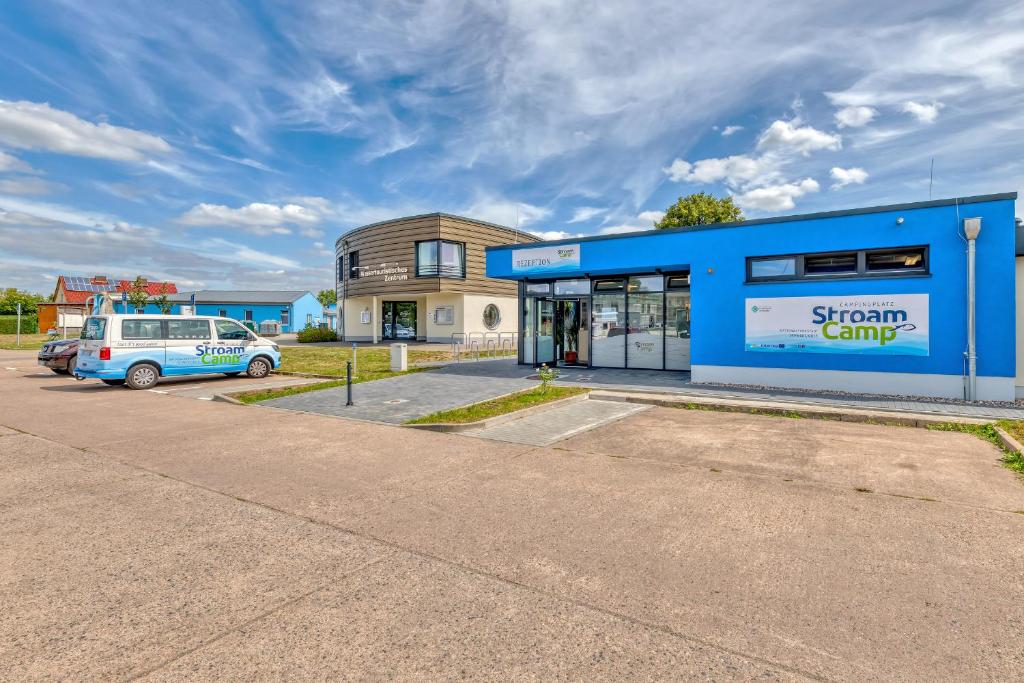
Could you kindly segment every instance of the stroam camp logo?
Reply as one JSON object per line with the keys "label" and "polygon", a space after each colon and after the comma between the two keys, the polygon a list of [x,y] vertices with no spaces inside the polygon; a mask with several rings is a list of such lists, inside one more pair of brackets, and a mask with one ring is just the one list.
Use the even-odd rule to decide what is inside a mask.
{"label": "stroam camp logo", "polygon": [[805,297],[786,297],[746,300],[745,350],[750,351],[814,353],[843,353],[885,355],[929,355],[929,337],[928,324],[929,298],[927,294],[896,294],[888,295]]}
{"label": "stroam camp logo", "polygon": [[242,346],[213,346],[202,344],[195,346],[196,356],[198,356],[202,365],[236,365],[242,363],[242,357],[246,352],[246,347]]}

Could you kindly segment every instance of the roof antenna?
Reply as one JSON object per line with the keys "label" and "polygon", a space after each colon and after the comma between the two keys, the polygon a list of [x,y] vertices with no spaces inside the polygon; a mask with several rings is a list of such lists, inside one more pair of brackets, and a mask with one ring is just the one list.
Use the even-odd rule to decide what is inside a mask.
{"label": "roof antenna", "polygon": [[933,199],[932,198],[932,194],[934,173],[934,157],[931,158],[930,168],[929,191],[929,200]]}

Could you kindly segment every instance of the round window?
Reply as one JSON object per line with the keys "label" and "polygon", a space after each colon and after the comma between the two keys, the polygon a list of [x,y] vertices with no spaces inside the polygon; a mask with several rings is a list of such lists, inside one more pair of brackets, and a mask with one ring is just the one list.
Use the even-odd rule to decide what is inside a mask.
{"label": "round window", "polygon": [[501,316],[499,308],[495,304],[491,303],[486,305],[483,311],[483,322],[486,328],[490,330],[493,330],[498,327],[501,321]]}

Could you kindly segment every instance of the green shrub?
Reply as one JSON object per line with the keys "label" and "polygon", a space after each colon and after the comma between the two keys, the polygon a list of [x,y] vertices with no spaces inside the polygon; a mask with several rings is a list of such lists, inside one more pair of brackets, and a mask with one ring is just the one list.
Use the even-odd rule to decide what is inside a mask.
{"label": "green shrub", "polygon": [[332,342],[337,340],[337,335],[334,329],[310,326],[308,326],[297,333],[297,341],[301,343]]}
{"label": "green shrub", "polygon": [[[0,315],[0,334],[17,334],[17,315]],[[38,323],[36,315],[21,315],[21,334],[34,334],[38,332]]]}

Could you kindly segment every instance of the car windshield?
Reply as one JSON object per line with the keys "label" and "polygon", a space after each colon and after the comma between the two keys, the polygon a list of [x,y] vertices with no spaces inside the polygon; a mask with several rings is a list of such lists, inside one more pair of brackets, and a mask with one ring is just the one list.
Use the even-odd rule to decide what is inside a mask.
{"label": "car windshield", "polygon": [[80,339],[85,340],[103,340],[105,335],[105,331],[107,320],[101,317],[90,317],[86,319],[81,331]]}

